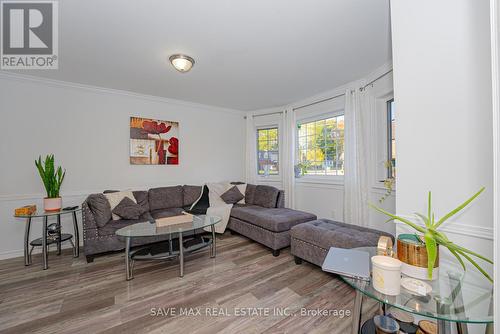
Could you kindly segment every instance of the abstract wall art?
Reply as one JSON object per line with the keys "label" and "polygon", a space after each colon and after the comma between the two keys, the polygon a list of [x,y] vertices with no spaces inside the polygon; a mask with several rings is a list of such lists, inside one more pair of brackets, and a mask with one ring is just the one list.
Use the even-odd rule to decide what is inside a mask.
{"label": "abstract wall art", "polygon": [[165,121],[135,117],[130,117],[130,163],[136,165],[179,165],[179,122]]}

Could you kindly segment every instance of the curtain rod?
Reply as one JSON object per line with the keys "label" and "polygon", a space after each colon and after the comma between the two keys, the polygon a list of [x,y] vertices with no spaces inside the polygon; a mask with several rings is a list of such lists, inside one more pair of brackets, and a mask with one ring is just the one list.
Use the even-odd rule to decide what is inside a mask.
{"label": "curtain rod", "polygon": [[[252,118],[263,116],[265,116],[277,114],[281,114],[285,111],[277,111],[279,112],[275,112],[267,113],[263,114],[251,115]],[[246,117],[248,116],[244,116],[244,119],[248,118]]]}
{"label": "curtain rod", "polygon": [[376,78],[368,83],[362,87],[360,87],[360,91],[364,90],[365,88],[382,78],[393,71],[393,69],[391,69],[389,70]]}
{"label": "curtain rod", "polygon": [[331,97],[327,98],[317,101],[301,106],[297,107],[298,108],[293,108],[294,111],[297,110],[314,105],[320,103],[328,101],[345,95],[345,93],[344,93]]}
{"label": "curtain rod", "polygon": [[[295,108],[293,108],[294,111],[320,103],[328,101],[345,95],[345,93],[344,93],[331,97],[327,98],[317,101]],[[360,91],[364,90],[367,87],[385,76],[393,71],[393,69],[391,69],[377,77],[362,87],[360,87]],[[282,111],[278,112],[267,113],[265,114],[252,115],[252,117],[266,116],[269,115],[277,114],[281,114],[284,112]],[[246,119],[246,116],[243,117]]]}

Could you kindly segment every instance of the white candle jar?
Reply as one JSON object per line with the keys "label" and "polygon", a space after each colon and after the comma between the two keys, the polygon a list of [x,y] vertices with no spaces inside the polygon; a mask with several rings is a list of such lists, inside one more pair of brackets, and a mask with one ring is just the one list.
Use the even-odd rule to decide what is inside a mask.
{"label": "white candle jar", "polygon": [[371,258],[372,266],[372,283],[374,288],[378,291],[384,294],[389,295],[397,295],[400,293],[401,273],[401,261],[387,256],[374,256]]}

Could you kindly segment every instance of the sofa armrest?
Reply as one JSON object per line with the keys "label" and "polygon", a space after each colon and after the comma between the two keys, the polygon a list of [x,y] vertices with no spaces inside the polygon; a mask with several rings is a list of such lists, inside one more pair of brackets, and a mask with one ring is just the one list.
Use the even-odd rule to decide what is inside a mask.
{"label": "sofa armrest", "polygon": [[82,204],[82,225],[83,231],[90,230],[97,230],[98,227],[95,221],[94,215],[93,214],[89,207],[87,202],[85,200]]}
{"label": "sofa armrest", "polygon": [[284,208],[285,206],[285,195],[284,190],[280,190],[278,194],[278,200],[277,198],[276,208]]}

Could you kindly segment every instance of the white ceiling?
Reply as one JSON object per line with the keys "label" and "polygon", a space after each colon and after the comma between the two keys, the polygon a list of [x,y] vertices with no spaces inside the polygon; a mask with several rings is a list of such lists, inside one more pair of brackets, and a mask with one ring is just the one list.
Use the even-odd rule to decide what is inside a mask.
{"label": "white ceiling", "polygon": [[[389,0],[194,0],[170,1],[160,0],[59,0],[60,19],[59,70],[25,71],[20,73],[55,79],[183,100],[241,110],[251,110],[282,105],[308,97],[362,77],[391,58],[389,11]],[[194,57],[196,64],[190,73],[178,73],[168,62],[168,56],[174,53],[184,53]]]}

